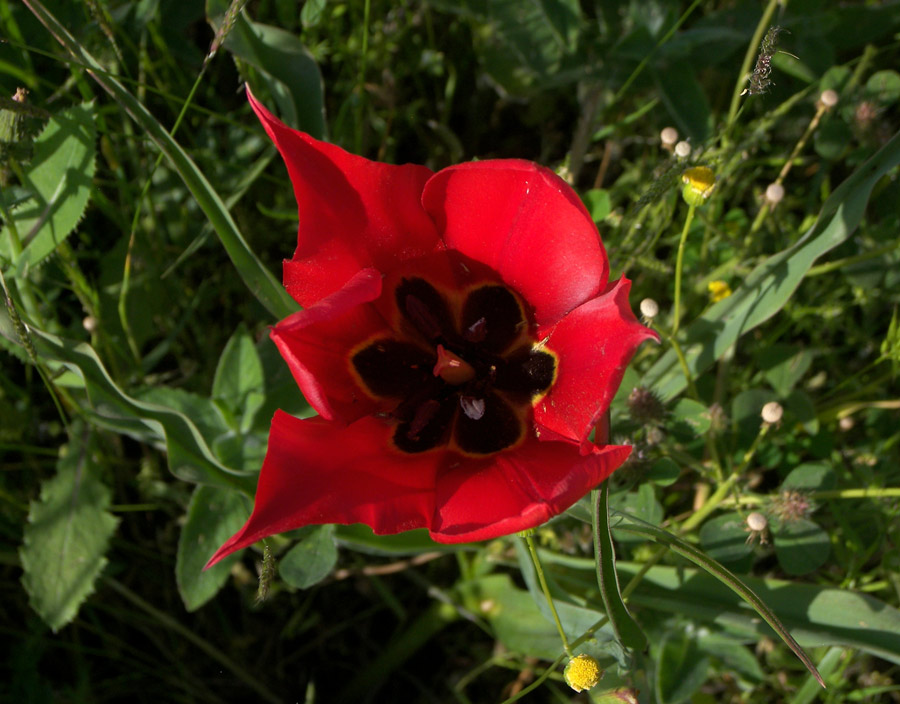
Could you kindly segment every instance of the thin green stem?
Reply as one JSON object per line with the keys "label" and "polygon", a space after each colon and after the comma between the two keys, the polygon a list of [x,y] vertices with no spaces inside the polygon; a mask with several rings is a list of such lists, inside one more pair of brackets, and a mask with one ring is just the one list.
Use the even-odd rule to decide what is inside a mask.
{"label": "thin green stem", "polygon": [[[856,488],[813,491],[806,494],[812,500],[856,499],[867,498],[873,499],[894,498],[900,497],[900,487],[876,488],[869,487],[865,488]],[[764,504],[770,498],[764,495],[745,494],[741,496],[723,499],[720,505],[735,506],[741,505],[756,506]]]}
{"label": "thin green stem", "polygon": [[560,620],[543,571],[533,538],[526,535],[525,539],[543,592],[547,600],[556,626],[559,632],[563,645],[566,654],[570,657],[572,656],[570,645]]}
{"label": "thin green stem", "polygon": [[667,334],[659,328],[659,332],[667,342],[671,344],[672,348],[675,353],[685,378],[690,396],[696,400],[699,400],[699,394],[694,383],[688,363],[679,343],[673,336]]}
{"label": "thin green stem", "polygon": [[673,339],[679,330],[683,260],[686,241],[688,234],[696,209],[696,205],[689,205],[689,209],[685,221],[678,247],[676,262],[674,299],[673,310],[673,322],[671,336]]}

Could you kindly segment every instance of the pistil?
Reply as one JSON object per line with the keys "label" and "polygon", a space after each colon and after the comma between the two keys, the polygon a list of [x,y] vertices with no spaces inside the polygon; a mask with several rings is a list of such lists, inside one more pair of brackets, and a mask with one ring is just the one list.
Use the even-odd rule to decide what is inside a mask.
{"label": "pistil", "polygon": [[437,344],[437,361],[433,369],[434,376],[440,376],[446,383],[457,386],[471,381],[475,376],[475,369],[460,357],[451,351],[446,349],[441,344]]}

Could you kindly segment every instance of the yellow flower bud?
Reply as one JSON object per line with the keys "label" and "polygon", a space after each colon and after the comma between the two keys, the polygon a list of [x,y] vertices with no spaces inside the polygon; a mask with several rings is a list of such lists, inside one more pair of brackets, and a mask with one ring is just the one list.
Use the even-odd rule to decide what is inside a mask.
{"label": "yellow flower bud", "polygon": [[566,682],[574,691],[579,692],[590,689],[598,683],[603,675],[603,671],[600,668],[596,660],[590,656],[585,654],[580,654],[569,661],[564,670],[564,678]]}
{"label": "yellow flower bud", "polygon": [[712,192],[715,186],[715,174],[709,167],[703,166],[697,166],[686,170],[681,177],[685,185],[682,194],[684,199],[689,205],[696,206],[702,205]]}
{"label": "yellow flower bud", "polygon": [[716,280],[709,282],[708,289],[711,301],[714,303],[718,302],[732,295],[732,291],[727,282],[720,280]]}

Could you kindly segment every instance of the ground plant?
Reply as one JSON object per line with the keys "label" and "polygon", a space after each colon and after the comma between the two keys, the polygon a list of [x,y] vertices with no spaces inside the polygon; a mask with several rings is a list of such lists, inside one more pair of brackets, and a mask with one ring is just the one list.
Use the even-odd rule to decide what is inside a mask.
{"label": "ground plant", "polygon": [[0,700],[14,702],[577,702],[646,704],[900,702],[900,3],[895,1],[725,0],[0,0],[0,530],[3,536]]}

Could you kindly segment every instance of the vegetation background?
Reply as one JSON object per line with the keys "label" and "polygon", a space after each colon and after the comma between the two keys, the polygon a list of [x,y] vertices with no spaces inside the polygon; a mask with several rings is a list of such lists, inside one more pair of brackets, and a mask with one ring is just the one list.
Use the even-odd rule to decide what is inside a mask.
{"label": "vegetation background", "polygon": [[[224,0],[0,0],[0,257],[7,307],[0,315],[1,700],[13,702],[403,702],[600,701],[618,686],[638,690],[640,702],[900,702],[900,448],[900,328],[900,179],[900,2],[588,0],[259,0],[231,5]],[[619,571],[632,612],[651,643],[646,651],[624,648],[605,625],[584,645],[608,671],[600,686],[576,696],[561,680],[559,640],[519,538],[449,550],[416,533],[381,540],[356,527],[306,529],[272,543],[278,567],[250,549],[201,576],[206,556],[245,520],[273,409],[311,414],[268,338],[266,328],[289,309],[276,278],[296,239],[296,210],[285,169],[246,105],[244,82],[290,124],[376,160],[441,167],[474,158],[525,157],[558,169],[582,195],[604,238],[614,270],[634,279],[633,302],[655,298],[663,345],[642,349],[613,408],[614,434],[637,448],[610,488]],[[603,619],[586,500],[536,536],[564,623],[573,639]],[[807,650],[829,686],[824,691],[753,610],[694,564],[658,547],[661,534],[627,531],[629,514],[678,536],[745,577]],[[714,169],[716,185],[696,210],[681,200],[682,173],[697,164]],[[762,424],[759,409],[774,400],[785,408],[780,423]],[[750,534],[746,517],[761,512],[767,529]],[[265,600],[257,599],[261,563]]]}

